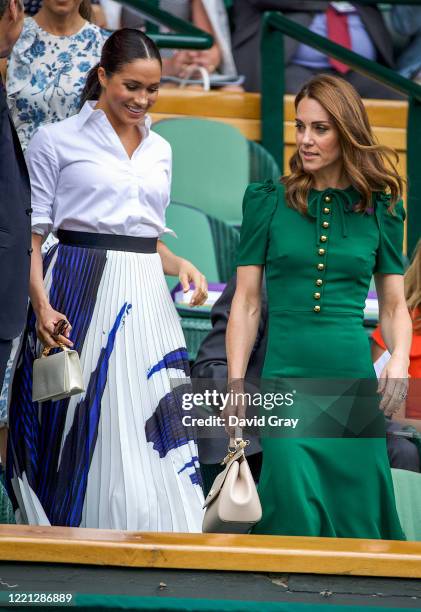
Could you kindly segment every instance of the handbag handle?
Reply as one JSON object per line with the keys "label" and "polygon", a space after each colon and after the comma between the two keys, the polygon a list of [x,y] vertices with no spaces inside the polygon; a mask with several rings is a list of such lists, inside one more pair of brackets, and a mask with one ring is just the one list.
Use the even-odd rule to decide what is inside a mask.
{"label": "handbag handle", "polygon": [[[51,351],[53,347],[45,346],[43,349],[41,356],[42,357],[48,357],[48,356]],[[62,343],[58,343],[60,349],[64,351],[69,351],[70,349],[63,344]]]}
{"label": "handbag handle", "polygon": [[186,86],[187,82],[194,72],[200,72],[202,78],[203,88],[204,91],[210,91],[210,79],[209,72],[202,66],[195,65],[191,65],[186,68],[186,75],[180,82],[179,88],[183,88]]}

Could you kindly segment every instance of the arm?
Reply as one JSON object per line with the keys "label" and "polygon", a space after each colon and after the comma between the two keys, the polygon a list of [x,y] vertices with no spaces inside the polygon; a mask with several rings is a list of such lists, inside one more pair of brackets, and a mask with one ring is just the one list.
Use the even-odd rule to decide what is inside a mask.
{"label": "arm", "polygon": [[[191,54],[192,63],[196,63],[206,68],[209,72],[213,72],[220,64],[222,57],[221,51],[216,41],[210,49],[190,52]],[[201,0],[193,0],[192,5],[192,21],[194,25],[215,37],[215,33],[214,32],[206,11]]]}
{"label": "arm", "polygon": [[33,210],[32,219],[32,247],[30,281],[29,294],[37,321],[36,326],[38,337],[44,346],[57,347],[57,341],[70,347],[74,345],[68,338],[71,328],[69,324],[64,336],[53,337],[55,324],[60,320],[67,319],[65,315],[54,310],[50,304],[44,286],[41,247],[44,238],[49,232],[52,226],[52,207],[55,196],[60,171],[53,144],[48,135],[48,129],[42,128],[33,136],[26,153],[26,160],[31,183],[31,201]]}
{"label": "arm", "polygon": [[7,70],[7,58],[0,58],[0,76],[2,80],[4,85],[6,84]]}
{"label": "arm", "polygon": [[237,287],[234,296],[227,328],[226,343],[228,370],[228,381],[239,379],[244,379],[248,363],[256,338],[260,320],[261,306],[261,289],[263,270],[263,266],[255,265],[251,266],[242,266],[237,269]]}
{"label": "arm", "polygon": [[172,276],[178,276],[185,292],[189,291],[190,287],[190,282],[194,283],[195,289],[190,302],[190,306],[198,306],[204,303],[207,297],[207,283],[206,279],[192,263],[182,258],[177,256],[160,240],[158,240],[157,247],[157,251],[161,258],[164,274]]}
{"label": "arm", "polygon": [[41,253],[41,248],[43,240],[43,236],[33,233],[32,236],[32,248],[29,293],[31,303],[35,313],[37,322],[36,327],[38,337],[44,346],[53,347],[59,347],[59,342],[69,347],[74,345],[68,338],[71,328],[69,324],[64,335],[54,336],[54,329],[57,323],[63,319],[67,320],[65,315],[54,310],[50,304],[45,290],[43,276],[43,265]]}
{"label": "arm", "polygon": [[[226,344],[228,371],[228,388],[235,394],[242,394],[244,390],[244,380],[249,360],[258,331],[261,309],[261,290],[263,266],[259,265],[237,267],[237,288],[232,302],[231,311],[227,327]],[[244,400],[234,398],[233,403],[227,405],[222,414],[225,419],[225,428],[231,437],[237,436],[236,428],[230,425],[229,416],[245,417],[247,406]]]}
{"label": "arm", "polygon": [[375,280],[379,303],[379,317],[382,335],[391,357],[382,372],[379,381],[379,390],[383,395],[380,406],[388,417],[398,410],[406,396],[409,361],[409,354],[412,336],[412,325],[405,300],[404,294],[403,277],[396,274],[375,274]]}

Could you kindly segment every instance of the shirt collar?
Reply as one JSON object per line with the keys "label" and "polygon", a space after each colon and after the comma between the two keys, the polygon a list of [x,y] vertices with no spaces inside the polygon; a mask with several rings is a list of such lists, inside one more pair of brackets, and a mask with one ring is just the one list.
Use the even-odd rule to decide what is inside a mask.
{"label": "shirt collar", "polygon": [[[78,114],[77,119],[77,125],[79,130],[81,130],[87,122],[89,120],[95,116],[105,116],[105,113],[100,109],[96,109],[94,108],[97,102],[96,100],[87,100],[84,104]],[[142,134],[143,138],[148,138],[152,122],[150,115],[146,114],[144,120],[144,124],[139,126],[139,128]]]}

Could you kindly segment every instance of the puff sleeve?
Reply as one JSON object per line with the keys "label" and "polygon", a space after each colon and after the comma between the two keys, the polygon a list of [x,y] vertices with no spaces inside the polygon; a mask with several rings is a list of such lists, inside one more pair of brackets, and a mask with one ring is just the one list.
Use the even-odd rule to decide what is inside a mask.
{"label": "puff sleeve", "polygon": [[392,213],[388,211],[390,200],[388,196],[381,193],[376,206],[376,212],[378,220],[380,233],[380,237],[374,272],[385,274],[404,274],[402,258],[403,235],[404,229],[404,221],[406,216],[402,200],[397,203]]}
{"label": "puff sleeve", "polygon": [[271,180],[264,183],[253,183],[248,186],[243,199],[243,218],[241,227],[240,240],[237,259],[237,266],[257,265],[261,265],[265,264],[271,220],[277,205],[278,195],[277,188]]}

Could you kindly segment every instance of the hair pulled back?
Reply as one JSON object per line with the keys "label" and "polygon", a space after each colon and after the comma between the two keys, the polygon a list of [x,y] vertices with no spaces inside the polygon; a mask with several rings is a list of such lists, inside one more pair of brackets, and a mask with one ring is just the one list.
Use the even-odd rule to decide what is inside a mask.
{"label": "hair pulled back", "polygon": [[162,67],[162,61],[158,47],[149,37],[139,30],[130,28],[124,28],[114,32],[105,42],[102,50],[100,62],[89,71],[84,88],[81,94],[80,108],[88,100],[98,100],[101,93],[101,87],[98,76],[98,68],[102,67],[108,77],[120,71],[124,65],[129,63],[138,59],[156,59]]}
{"label": "hair pulled back", "polygon": [[[295,98],[295,110],[304,98],[316,100],[328,113],[339,134],[344,170],[350,182],[362,196],[359,209],[363,211],[371,205],[372,192],[385,192],[390,194],[390,209],[393,209],[402,194],[403,184],[396,167],[398,156],[394,150],[378,143],[371,129],[366,111],[360,96],[352,86],[342,78],[324,74],[314,77],[304,85]],[[313,181],[312,175],[304,171],[303,164],[297,150],[290,159],[290,175],[281,178],[285,186],[287,203],[304,214],[307,210],[307,197]]]}

